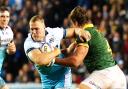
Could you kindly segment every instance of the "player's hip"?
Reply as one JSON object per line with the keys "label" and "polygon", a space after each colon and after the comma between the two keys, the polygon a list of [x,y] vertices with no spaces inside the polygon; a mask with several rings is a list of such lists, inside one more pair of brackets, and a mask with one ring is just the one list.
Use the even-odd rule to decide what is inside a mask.
{"label": "player's hip", "polygon": [[109,87],[111,89],[126,89],[126,79],[124,74],[121,70],[116,64],[115,66],[111,67],[105,69],[92,72],[92,74],[86,79],[82,82],[83,84],[87,85],[93,89],[93,88],[96,89],[96,88],[103,89],[107,89]]}

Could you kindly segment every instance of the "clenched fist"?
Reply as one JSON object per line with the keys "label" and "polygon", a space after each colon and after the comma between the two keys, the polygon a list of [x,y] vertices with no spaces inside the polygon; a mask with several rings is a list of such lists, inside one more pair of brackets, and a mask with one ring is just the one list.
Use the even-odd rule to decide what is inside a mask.
{"label": "clenched fist", "polygon": [[14,54],[16,51],[16,47],[14,41],[12,41],[8,44],[7,49],[8,50],[6,50],[8,54]]}

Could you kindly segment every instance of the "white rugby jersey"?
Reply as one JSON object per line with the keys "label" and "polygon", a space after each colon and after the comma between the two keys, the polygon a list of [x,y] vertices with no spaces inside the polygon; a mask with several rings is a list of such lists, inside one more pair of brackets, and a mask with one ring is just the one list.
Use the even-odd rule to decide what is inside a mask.
{"label": "white rugby jersey", "polygon": [[65,33],[65,29],[61,28],[49,28],[49,27],[45,29],[48,33],[45,38],[42,42],[39,42],[33,41],[32,37],[31,39],[31,35],[29,32],[27,39],[25,40],[24,47],[25,53],[31,48],[39,48],[43,45],[41,44],[45,42],[48,43],[54,47],[60,48],[60,42],[62,38],[66,35]]}
{"label": "white rugby jersey", "polygon": [[[40,66],[36,64],[34,64],[39,73],[41,78],[42,86],[54,85],[57,81],[57,84],[59,80],[60,81],[62,85],[67,86],[71,85],[71,69],[69,67],[65,67],[60,65],[54,64],[52,66],[48,67],[44,66]],[[32,37],[31,39],[31,34],[28,35],[27,40],[26,38],[24,45],[24,49],[27,56],[27,53],[31,51],[31,49],[36,48],[40,48],[42,45],[42,43],[46,42],[53,46],[54,47],[60,48],[60,42],[63,37],[65,37],[66,33],[66,30],[62,28],[46,28],[46,31],[49,33],[45,36],[45,40],[44,40],[41,42],[37,42],[33,41]],[[60,53],[59,57],[61,58],[63,57]]]}
{"label": "white rugby jersey", "polygon": [[2,29],[0,27],[0,70],[2,67],[3,61],[5,57],[5,54],[8,43],[10,43],[11,40],[13,40],[13,34],[12,30],[8,25],[6,28]]}

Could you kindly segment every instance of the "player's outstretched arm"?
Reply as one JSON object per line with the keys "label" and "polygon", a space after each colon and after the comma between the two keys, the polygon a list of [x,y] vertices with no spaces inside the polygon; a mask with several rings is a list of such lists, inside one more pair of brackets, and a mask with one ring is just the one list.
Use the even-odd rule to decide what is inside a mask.
{"label": "player's outstretched arm", "polygon": [[35,64],[42,65],[48,65],[52,60],[54,58],[60,54],[60,50],[58,49],[54,49],[53,51],[49,52],[43,52],[39,49],[34,49],[29,52],[27,54],[31,61],[35,63]]}
{"label": "player's outstretched arm", "polygon": [[81,41],[82,42],[87,41],[91,39],[91,36],[89,32],[84,30],[85,29],[79,28],[68,28],[66,31],[66,38],[79,37]]}
{"label": "player's outstretched arm", "polygon": [[88,47],[86,46],[84,46],[80,44],[81,45],[77,45],[77,46],[72,54],[71,53],[68,57],[64,58],[57,58],[55,59],[55,63],[58,64],[65,66],[74,67],[78,67],[83,61],[88,52]]}

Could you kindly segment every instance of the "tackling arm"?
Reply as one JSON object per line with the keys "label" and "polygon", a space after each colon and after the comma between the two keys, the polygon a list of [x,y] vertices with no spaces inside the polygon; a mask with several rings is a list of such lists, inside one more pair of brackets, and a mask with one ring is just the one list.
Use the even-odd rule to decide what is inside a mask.
{"label": "tackling arm", "polygon": [[84,30],[85,29],[79,28],[68,28],[66,31],[66,38],[78,37],[77,36],[79,37],[81,42],[88,41],[91,39],[91,36],[89,32]]}
{"label": "tackling arm", "polygon": [[77,45],[77,46],[72,54],[71,53],[68,57],[64,58],[57,58],[55,59],[55,63],[58,64],[71,67],[78,67],[83,61],[88,52],[89,47],[81,45]]}

